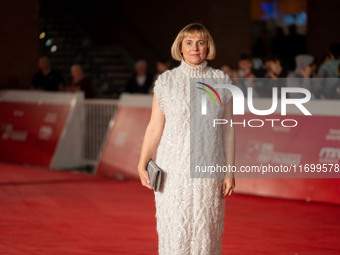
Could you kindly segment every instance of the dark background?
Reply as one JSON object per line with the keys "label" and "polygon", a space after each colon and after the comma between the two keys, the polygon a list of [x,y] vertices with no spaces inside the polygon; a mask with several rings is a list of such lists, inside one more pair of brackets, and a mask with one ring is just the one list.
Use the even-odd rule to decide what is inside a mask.
{"label": "dark background", "polygon": [[[1,43],[0,52],[1,62],[0,89],[9,88],[18,89],[30,87],[32,77],[37,68],[37,60],[43,52],[39,39],[39,35],[42,29],[41,8],[48,3],[53,10],[60,12],[72,19],[72,23],[91,39],[91,45],[106,45],[115,44],[119,45],[135,60],[143,58],[149,62],[152,71],[154,71],[154,62],[158,59],[165,57],[170,57],[170,47],[179,30],[189,23],[194,22],[201,22],[209,29],[215,41],[217,48],[217,58],[211,62],[211,66],[218,67],[223,64],[230,64],[236,67],[240,53],[251,53],[255,42],[265,30],[267,34],[266,42],[270,42],[273,32],[273,21],[260,20],[259,7],[262,2],[269,4],[274,1],[243,0],[181,1],[177,0],[169,1],[158,1],[154,0],[146,1],[71,1],[61,0],[57,1],[19,0],[5,0],[0,2],[0,25]],[[307,23],[299,27],[299,32],[305,36],[307,41],[307,52],[321,61],[322,55],[327,52],[331,43],[340,42],[339,26],[340,22],[340,3],[336,0],[312,0],[298,1],[278,0],[274,3],[280,4],[282,12],[297,12],[304,11],[307,15]]]}

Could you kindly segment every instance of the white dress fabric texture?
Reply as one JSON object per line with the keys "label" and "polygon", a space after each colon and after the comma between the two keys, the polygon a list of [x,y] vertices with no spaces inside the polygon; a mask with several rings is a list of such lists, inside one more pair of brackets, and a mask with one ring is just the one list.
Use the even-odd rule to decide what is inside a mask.
{"label": "white dress fabric texture", "polygon": [[[164,177],[162,181],[160,191],[155,193],[156,212],[158,239],[158,249],[159,255],[222,255],[222,237],[224,229],[224,223],[225,201],[222,196],[222,179],[212,178],[190,178],[190,78],[227,78],[222,71],[208,67],[206,61],[197,66],[193,67],[182,61],[179,67],[175,68],[160,75],[155,84],[154,90],[160,107],[165,116],[165,125],[158,149],[156,162],[164,171]],[[228,101],[231,95],[223,98]]]}

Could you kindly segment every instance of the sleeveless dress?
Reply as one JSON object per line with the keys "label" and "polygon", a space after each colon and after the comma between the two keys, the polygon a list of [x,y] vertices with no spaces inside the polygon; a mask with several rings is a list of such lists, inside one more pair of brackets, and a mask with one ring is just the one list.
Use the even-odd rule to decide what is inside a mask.
{"label": "sleeveless dress", "polygon": [[[227,78],[222,71],[208,67],[206,61],[197,66],[193,67],[182,61],[179,67],[175,68],[160,75],[155,83],[154,91],[161,109],[165,116],[165,123],[163,133],[157,151],[156,163],[164,170],[164,175],[159,192],[154,193],[155,197],[159,255],[222,255],[222,237],[224,229],[224,221],[225,201],[222,195],[222,178],[190,178],[190,78]],[[223,99],[226,103],[230,98],[231,94],[226,93]]]}

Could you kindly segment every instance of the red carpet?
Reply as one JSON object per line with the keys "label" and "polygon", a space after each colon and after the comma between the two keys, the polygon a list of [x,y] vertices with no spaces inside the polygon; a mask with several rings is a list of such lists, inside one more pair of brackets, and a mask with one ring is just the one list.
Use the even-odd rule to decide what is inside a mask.
{"label": "red carpet", "polygon": [[[0,164],[0,254],[52,254],[157,254],[157,240],[154,198],[152,192],[142,187],[138,181],[122,181],[82,174],[26,168],[17,166]],[[225,230],[223,248],[223,254],[233,255],[240,254],[289,254],[293,255],[340,254],[340,207],[333,205],[260,197],[238,194],[233,194],[226,202]]]}

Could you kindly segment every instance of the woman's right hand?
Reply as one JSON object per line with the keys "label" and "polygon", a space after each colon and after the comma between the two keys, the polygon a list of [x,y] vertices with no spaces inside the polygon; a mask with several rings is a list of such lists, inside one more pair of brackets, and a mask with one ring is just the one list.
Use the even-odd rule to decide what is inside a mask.
{"label": "woman's right hand", "polygon": [[138,167],[138,171],[139,175],[142,185],[150,189],[152,189],[151,185],[150,187],[150,182],[149,178],[148,173],[145,169],[139,168]]}
{"label": "woman's right hand", "polygon": [[154,93],[152,106],[151,117],[144,136],[141,153],[139,161],[137,167],[139,175],[142,185],[150,189],[153,189],[150,185],[150,180],[148,174],[146,170],[146,166],[152,154],[157,147],[161,138],[163,132],[165,121],[165,117],[163,113],[158,104],[156,95]]}

